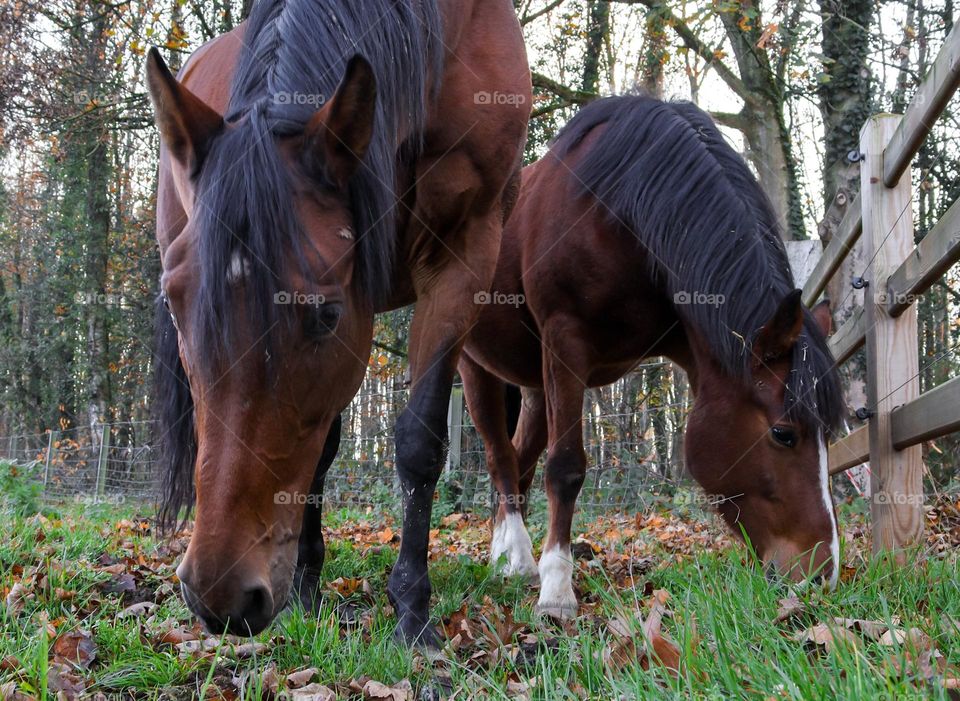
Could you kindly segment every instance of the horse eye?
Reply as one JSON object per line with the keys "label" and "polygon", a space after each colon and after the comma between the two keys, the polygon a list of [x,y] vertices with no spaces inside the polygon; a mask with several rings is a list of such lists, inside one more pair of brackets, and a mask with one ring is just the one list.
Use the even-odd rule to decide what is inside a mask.
{"label": "horse eye", "polygon": [[318,305],[312,305],[306,308],[304,315],[304,333],[308,338],[319,339],[329,335],[335,331],[340,321],[343,311],[342,306],[338,303],[326,303]]}
{"label": "horse eye", "polygon": [[796,434],[792,429],[780,426],[775,426],[770,429],[772,436],[776,442],[786,447],[791,448],[795,447],[797,443],[797,438]]}

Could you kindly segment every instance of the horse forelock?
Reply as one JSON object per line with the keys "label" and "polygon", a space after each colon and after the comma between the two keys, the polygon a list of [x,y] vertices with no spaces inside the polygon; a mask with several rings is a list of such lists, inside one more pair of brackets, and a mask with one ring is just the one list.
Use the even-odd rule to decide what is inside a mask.
{"label": "horse forelock", "polygon": [[[561,159],[571,154],[596,127],[604,127],[577,158],[574,168],[583,195],[597,199],[613,224],[631,232],[648,253],[655,276],[662,280],[682,319],[697,330],[724,372],[746,384],[752,381],[753,345],[762,326],[771,318],[781,300],[795,287],[777,219],[764,192],[742,158],[731,148],[708,115],[691,103],[668,103],[642,95],[624,95],[599,100],[582,109],[557,137],[553,149]],[[816,431],[830,431],[839,426],[843,408],[837,373],[824,338],[811,314],[806,311],[803,329],[792,353],[792,367],[786,381],[785,414]]]}
{"label": "horse forelock", "polygon": [[236,71],[226,118],[229,126],[211,145],[196,183],[201,279],[196,312],[207,360],[212,367],[247,349],[232,347],[235,339],[231,309],[238,293],[230,272],[238,255],[244,262],[243,301],[254,338],[264,337],[267,345],[289,310],[272,302],[290,278],[289,261],[302,266],[303,229],[294,213],[291,175],[280,154],[278,140],[302,133],[309,120],[335,93],[350,57],[361,53],[372,66],[378,84],[374,132],[363,165],[346,185],[357,243],[353,279],[373,306],[389,296],[396,227],[395,215],[398,149],[415,156],[421,144],[430,98],[436,91],[443,60],[441,19],[435,0],[372,0],[360,3],[349,0],[265,0],[254,4]]}

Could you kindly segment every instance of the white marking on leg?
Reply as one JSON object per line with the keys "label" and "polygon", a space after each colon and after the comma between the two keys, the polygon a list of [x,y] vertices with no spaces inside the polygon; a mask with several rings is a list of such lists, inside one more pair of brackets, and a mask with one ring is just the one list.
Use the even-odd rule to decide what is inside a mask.
{"label": "white marking on leg", "polygon": [[537,607],[538,611],[561,618],[572,618],[576,616],[577,610],[577,601],[572,585],[573,561],[569,546],[561,548],[558,544],[549,550],[544,552],[539,563],[539,571],[541,583],[541,589]]}
{"label": "white marking on leg", "polygon": [[832,537],[830,545],[830,551],[833,565],[831,575],[828,584],[830,590],[835,589],[838,580],[840,567],[838,523],[837,523],[829,486],[829,468],[828,453],[822,431],[818,440],[820,471],[820,478],[824,505],[831,521],[832,531]]}
{"label": "white marking on leg", "polygon": [[[521,513],[508,513],[504,519],[495,525],[491,545],[491,564],[496,568],[501,566],[501,571],[505,576],[520,575],[536,578],[538,571],[536,562],[533,556],[531,539],[525,527]],[[507,559],[506,563],[500,566],[500,559],[505,554]]]}

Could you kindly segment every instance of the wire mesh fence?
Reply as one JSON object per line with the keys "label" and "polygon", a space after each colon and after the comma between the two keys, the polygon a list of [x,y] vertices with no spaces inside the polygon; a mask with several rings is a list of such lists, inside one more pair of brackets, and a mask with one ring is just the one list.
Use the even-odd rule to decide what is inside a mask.
{"label": "wire mesh fence", "polygon": [[[589,469],[579,502],[582,510],[595,512],[643,509],[652,494],[669,494],[682,480],[682,429],[690,401],[684,375],[668,362],[647,363],[613,385],[588,391],[584,404],[584,430]],[[159,493],[160,467],[151,422],[125,422],[0,437],[0,458],[32,467],[30,474],[43,485],[43,497],[50,502],[79,501],[86,503],[151,503]],[[394,467],[394,425],[410,394],[397,377],[370,375],[349,407],[344,411],[340,450],[327,478],[324,499],[326,507],[374,507],[397,502],[398,487]],[[451,443],[448,460],[438,488],[439,497],[451,511],[487,511],[492,496],[482,442],[463,404],[462,387],[456,386],[451,401],[448,426]],[[538,472],[533,491],[541,493],[542,469]]]}

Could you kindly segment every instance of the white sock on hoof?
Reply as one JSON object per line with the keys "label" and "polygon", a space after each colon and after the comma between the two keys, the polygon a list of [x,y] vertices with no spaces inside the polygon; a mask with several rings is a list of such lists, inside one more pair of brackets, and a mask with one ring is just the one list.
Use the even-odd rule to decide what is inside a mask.
{"label": "white sock on hoof", "polygon": [[[507,576],[518,575],[536,577],[538,573],[536,561],[533,556],[531,540],[523,522],[522,516],[518,513],[508,513],[505,518],[495,526],[491,543],[491,563],[495,568],[499,566],[502,573]],[[505,564],[500,565],[500,560],[502,555],[506,555],[507,560]]]}
{"label": "white sock on hoof", "polygon": [[557,544],[549,550],[544,552],[540,559],[539,568],[541,587],[537,610],[541,613],[561,618],[572,618],[576,616],[577,610],[577,602],[572,583],[574,564],[569,546],[562,548]]}

